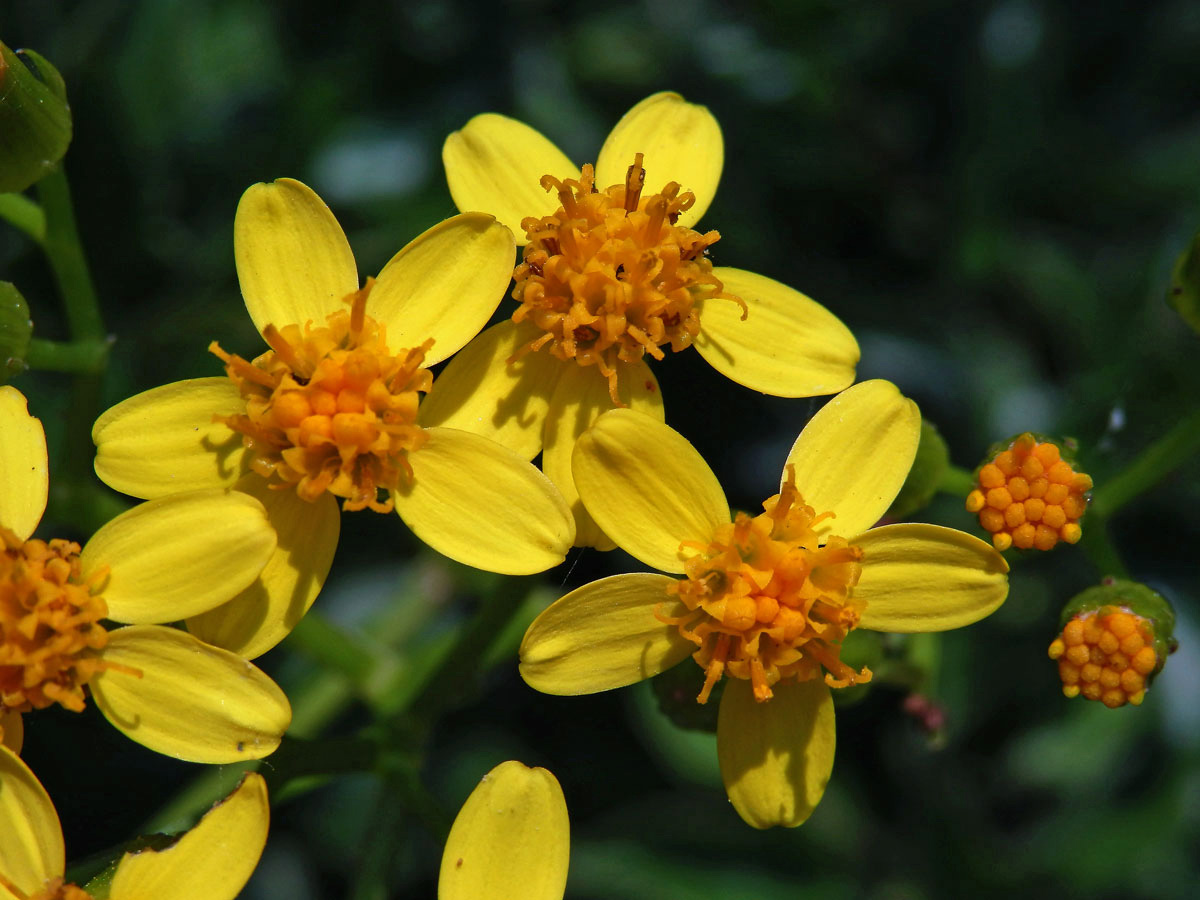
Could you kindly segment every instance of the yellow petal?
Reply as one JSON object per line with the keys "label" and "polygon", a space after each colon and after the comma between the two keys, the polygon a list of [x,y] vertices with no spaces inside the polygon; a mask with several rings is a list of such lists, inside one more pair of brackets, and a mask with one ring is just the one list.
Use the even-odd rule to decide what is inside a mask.
{"label": "yellow petal", "polygon": [[428,442],[408,457],[414,473],[413,483],[405,490],[393,492],[397,512],[418,538],[439,552],[466,565],[503,574],[517,575],[538,573],[562,562],[574,539],[574,526],[568,507],[556,489],[542,473],[512,451],[484,437],[455,429],[439,427],[428,429]]}
{"label": "yellow petal", "polygon": [[527,242],[521,223],[525,217],[544,217],[552,214],[559,206],[558,195],[541,187],[540,178],[548,174],[560,179],[579,176],[580,170],[550,141],[535,129],[519,121],[494,113],[474,116],[460,131],[452,132],[444,142],[442,156],[451,195],[460,212],[479,211],[492,214],[513,232],[518,246]]}
{"label": "yellow petal", "polygon": [[832,772],[836,740],[833,701],[828,687],[820,680],[774,685],[772,699],[762,703],[755,701],[749,681],[731,678],[725,686],[718,717],[718,753],[722,777],[730,800],[742,819],[759,830],[775,826],[794,827],[803,823],[819,803]]}
{"label": "yellow petal", "polygon": [[661,92],[644,99],[627,112],[610,133],[599,154],[596,164],[597,183],[602,189],[625,181],[627,170],[639,151],[645,154],[643,165],[646,171],[645,195],[656,193],[669,182],[678,182],[684,191],[691,191],[696,197],[694,206],[680,216],[678,224],[687,227],[697,222],[715,197],[723,166],[723,137],[718,123],[706,107],[688,103],[677,93]]}
{"label": "yellow petal", "polygon": [[[65,853],[62,832],[58,817],[50,798],[36,777],[19,757],[7,747],[0,744],[0,873],[28,897],[37,893],[48,879],[60,877],[65,869]],[[0,900],[17,900],[12,893],[0,885]]]}
{"label": "yellow petal", "polygon": [[327,315],[343,307],[342,299],[359,288],[357,269],[347,238],[330,210],[315,192],[300,182],[286,178],[250,186],[239,201],[234,224],[234,248],[238,277],[247,310],[260,334],[268,323],[280,327],[292,324],[304,325],[308,320],[323,326]]}
{"label": "yellow petal", "polygon": [[148,501],[116,517],[100,529],[84,546],[80,559],[85,576],[104,568],[110,570],[102,591],[111,618],[119,622],[143,624],[171,622],[215,608],[255,581],[276,547],[276,534],[261,503],[247,494],[215,489],[171,496]]}
{"label": "yellow petal", "polygon": [[22,717],[21,713],[13,711],[0,711],[0,744],[8,748],[14,753],[20,754],[23,744],[24,730]]}
{"label": "yellow petal", "polygon": [[530,686],[546,694],[575,695],[609,690],[638,682],[673,667],[696,650],[696,646],[682,637],[675,626],[663,623],[654,616],[657,609],[667,616],[680,616],[685,608],[665,592],[676,579],[652,573],[615,575],[589,583],[565,595],[542,612],[529,627],[520,647],[520,674]]}
{"label": "yellow petal", "polygon": [[501,764],[486,775],[464,803],[451,828],[442,859],[438,891],[439,900],[561,900],[565,891],[569,858],[569,822],[566,804],[559,783],[547,769],[529,768],[513,760]]}
{"label": "yellow petal", "polygon": [[790,451],[786,462],[795,466],[795,482],[804,500],[819,513],[833,511],[837,518],[822,522],[816,530],[851,538],[873,525],[886,511],[904,483],[916,453],[920,432],[920,411],[888,381],[874,380],[854,385],[828,402],[806,425]]}
{"label": "yellow petal", "polygon": [[292,490],[271,490],[264,479],[252,473],[238,483],[238,490],[251,494],[261,502],[278,537],[278,544],[258,578],[237,596],[216,608],[186,619],[187,630],[202,640],[252,660],[271,649],[287,636],[311,606],[319,593],[332,563],[339,537],[341,514],[336,498],[326,492],[311,503],[302,499]]}
{"label": "yellow petal", "polygon": [[287,697],[268,676],[239,656],[208,645],[189,634],[173,628],[149,625],[124,627],[111,632],[101,656],[106,664],[123,667],[104,670],[89,683],[95,702],[108,720],[128,737],[157,752],[192,762],[225,763],[265,757],[275,750],[292,717]]}
{"label": "yellow petal", "polygon": [[266,842],[270,815],[266,785],[262,776],[252,772],[245,775],[235,791],[208,811],[196,825],[171,846],[162,850],[147,849],[123,855],[114,874],[109,894],[111,900],[235,900],[256,867]]}
{"label": "yellow petal", "polygon": [[0,493],[0,526],[7,527],[23,540],[27,539],[35,530],[45,509],[48,493],[48,472],[45,436],[40,420],[28,414],[26,398],[16,389],[10,386],[1,386],[0,391],[0,483],[4,486]]}
{"label": "yellow petal", "polygon": [[388,345],[392,352],[421,345],[429,337],[436,341],[424,358],[428,366],[450,357],[481,331],[505,294],[514,269],[515,249],[513,234],[490,215],[467,212],[434,226],[405,246],[384,266],[368,299],[369,315],[386,324]]}
{"label": "yellow petal", "polygon": [[962,531],[934,525],[906,523],[871,529],[853,540],[863,551],[861,579],[854,589],[855,598],[867,601],[860,626],[888,632],[923,632],[948,630],[971,624],[991,614],[1005,601],[1008,590],[1008,564],[992,545]]}
{"label": "yellow petal", "polygon": [[225,376],[176,382],[146,391],[119,403],[101,415],[92,428],[92,438],[97,447],[95,470],[100,479],[116,490],[145,500],[174,493],[231,485],[246,473],[245,451],[241,435],[213,419],[214,415],[229,415],[244,412],[244,404],[235,385]]}
{"label": "yellow petal", "polygon": [[[542,464],[543,471],[556,485],[571,508],[576,522],[576,545],[611,551],[615,545],[588,514],[579,498],[572,472],[572,455],[577,441],[601,414],[613,408],[607,381],[595,367],[584,367],[571,363],[564,366],[548,409]],[[643,360],[629,365],[621,364],[618,394],[626,407],[644,413],[660,422],[664,420],[663,402],[656,378]]]}
{"label": "yellow petal", "polygon": [[857,342],[848,328],[823,306],[790,287],[761,275],[732,268],[718,267],[713,273],[724,282],[725,290],[740,297],[749,307],[744,321],[740,305],[723,298],[705,298],[698,306],[702,331],[694,343],[699,353],[717,370],[742,386],[778,397],[807,397],[836,393],[853,384],[860,354]]}
{"label": "yellow petal", "polygon": [[574,479],[585,506],[600,527],[624,550],[653,568],[681,574],[687,553],[681,551],[681,541],[709,542],[717,526],[730,522],[729,506],[717,478],[690,443],[671,428],[642,413],[622,408],[605,413],[577,443],[573,459]]}
{"label": "yellow petal", "polygon": [[560,375],[567,367],[545,352],[528,353],[509,365],[506,361],[542,332],[534,326],[504,321],[482,332],[449,362],[420,406],[419,421],[423,426],[444,426],[480,434],[504,445],[526,459],[532,460],[541,449],[549,400]]}

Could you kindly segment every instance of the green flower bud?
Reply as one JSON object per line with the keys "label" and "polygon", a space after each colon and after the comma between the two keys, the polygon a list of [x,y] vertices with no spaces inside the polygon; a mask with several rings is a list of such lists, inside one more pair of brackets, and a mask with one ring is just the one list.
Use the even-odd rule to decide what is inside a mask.
{"label": "green flower bud", "polygon": [[8,282],[0,282],[0,384],[5,384],[14,377],[24,372],[27,367],[25,359],[32,331],[32,323],[26,301],[14,285]]}
{"label": "green flower bud", "polygon": [[64,155],[72,137],[72,122],[63,79],[57,70],[39,54],[29,50],[14,52],[0,42],[0,193],[22,191],[49,173]]}
{"label": "green flower bud", "polygon": [[1169,602],[1158,593],[1139,583],[1109,578],[1100,585],[1087,589],[1068,602],[1063,611],[1061,633],[1049,646],[1049,656],[1057,661],[1064,694],[1070,698],[1081,695],[1114,708],[1126,704],[1140,705],[1153,678],[1163,668],[1167,655],[1177,647],[1173,634],[1175,616]]}

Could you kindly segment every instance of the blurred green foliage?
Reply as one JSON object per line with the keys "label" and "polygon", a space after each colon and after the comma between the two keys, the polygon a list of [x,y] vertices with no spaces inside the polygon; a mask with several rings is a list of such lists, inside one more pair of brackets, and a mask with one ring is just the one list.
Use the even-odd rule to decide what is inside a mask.
{"label": "blurred green foliage", "polygon": [[[1099,486],[1198,402],[1197,336],[1164,301],[1174,261],[1200,224],[1200,6],[1183,0],[1074,6],[1039,0],[781,0],[555,4],[541,0],[257,4],[248,0],[80,0],[7,6],[3,39],[54,58],[70,88],[76,133],[68,161],[82,231],[115,345],[105,398],[112,402],[165,381],[220,373],[208,341],[247,355],[259,344],[238,297],[230,240],[236,200],[250,183],[290,175],[313,185],[344,223],[364,274],[374,272],[407,240],[453,211],[439,162],[443,137],[482,110],[515,115],[544,131],[579,163],[592,159],[609,128],[630,105],[655,90],[674,89],[714,110],[726,134],[726,174],[703,225],[721,232],[714,259],[778,278],[823,302],[856,331],[864,354],[859,376],[893,379],[939,429],[957,466],[973,469],[992,440],[1027,430],[1079,435],[1081,463]],[[551,768],[562,782],[574,824],[570,899],[998,897],[1189,898],[1200,875],[1200,720],[1196,606],[1200,469],[1194,461],[1112,519],[1111,534],[1131,573],[1175,602],[1181,647],[1138,710],[1063,699],[1047,652],[1063,602],[1100,578],[1077,546],[1017,562],[1009,602],[989,620],[936,641],[937,676],[926,689],[947,713],[940,750],[903,709],[904,691],[882,685],[838,713],[839,752],[828,794],[811,821],[796,831],[754,832],[739,821],[721,792],[710,735],[677,729],[655,712],[648,688],[580,698],[539,697],[519,681],[511,654],[427,738],[424,770],[432,796],[451,814],[486,770],[508,756]],[[268,852],[246,898],[433,896],[440,845],[401,792],[374,777],[342,777],[276,808]],[[401,570],[418,548],[392,516],[349,515],[321,610],[360,638],[415,654],[463,621],[482,589],[458,569],[432,560]],[[28,732],[26,757],[64,809],[69,856],[80,859],[124,839],[197,771],[124,744],[84,716],[49,712]],[[670,422],[705,454],[738,507],[757,510],[795,435],[819,402],[750,396],[686,353],[658,368]],[[44,263],[21,233],[0,228],[0,273],[28,298],[40,337],[62,337],[64,327]],[[53,375],[20,380],[51,436],[52,472],[89,447],[65,446],[70,397]],[[552,593],[637,565],[621,555],[584,552],[542,579]],[[313,661],[288,644],[262,661],[292,692],[310,677]],[[941,495],[919,518],[974,531],[960,498]],[[380,639],[376,623],[413,606],[408,622]],[[333,720],[336,733],[368,721],[361,705]],[[46,523],[67,537],[71,521]]]}

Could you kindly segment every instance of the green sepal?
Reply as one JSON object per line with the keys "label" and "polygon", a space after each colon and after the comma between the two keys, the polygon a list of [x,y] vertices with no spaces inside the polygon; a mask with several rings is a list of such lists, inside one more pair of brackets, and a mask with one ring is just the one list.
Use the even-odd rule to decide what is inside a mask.
{"label": "green sepal", "polygon": [[1187,249],[1179,255],[1173,268],[1170,285],[1166,297],[1167,302],[1196,333],[1200,334],[1200,233],[1196,233]]}
{"label": "green sepal", "polygon": [[899,518],[906,517],[926,507],[937,493],[949,465],[949,452],[946,444],[935,426],[927,420],[922,419],[919,443],[915,459],[903,485],[887,513],[888,517]]}
{"label": "green sepal", "polygon": [[23,373],[28,367],[26,360],[33,324],[30,318],[27,304],[23,297],[12,283],[0,281],[0,384],[5,384],[13,378]]}
{"label": "green sepal", "polygon": [[[169,835],[157,833],[134,838],[120,847],[120,855],[110,861],[98,872],[87,880],[84,888],[93,900],[110,900],[112,882],[119,866],[126,853],[134,854],[147,850],[161,851],[169,848],[178,842],[183,835]],[[67,882],[77,883],[83,879],[72,870],[67,871]],[[96,871],[86,860],[80,867],[86,871]]]}
{"label": "green sepal", "polygon": [[1154,638],[1154,648],[1157,658],[1157,665],[1150,678],[1160,672],[1167,657],[1178,645],[1174,637],[1175,615],[1173,608],[1165,597],[1143,584],[1123,579],[1107,578],[1101,584],[1086,589],[1074,597],[1064,606],[1060,622],[1060,631],[1073,618],[1082,614],[1096,612],[1108,607],[1114,607],[1126,610],[1151,622]]}
{"label": "green sepal", "polygon": [[52,171],[66,152],[72,136],[72,121],[63,78],[56,68],[39,54],[28,50],[14,52],[0,41],[0,193],[22,191]]}

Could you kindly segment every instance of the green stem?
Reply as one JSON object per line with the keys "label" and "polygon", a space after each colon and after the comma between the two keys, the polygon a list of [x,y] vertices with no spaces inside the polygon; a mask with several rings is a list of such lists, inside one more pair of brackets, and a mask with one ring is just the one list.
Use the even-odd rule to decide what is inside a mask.
{"label": "green stem", "polygon": [[107,365],[110,345],[109,340],[94,340],[86,339],[69,342],[61,342],[36,338],[32,338],[29,343],[25,359],[30,368],[34,369],[83,374],[101,374]]}
{"label": "green stem", "polygon": [[474,692],[483,660],[494,641],[506,630],[505,626],[518,612],[536,580],[529,578],[510,577],[503,580],[482,603],[481,607],[436,664],[428,669],[423,678],[413,679],[405,672],[398,683],[384,689],[379,696],[394,698],[388,711],[394,714],[405,712],[417,722],[432,722],[440,711],[458,705]]}
{"label": "green stem", "polygon": [[1100,572],[1102,577],[1107,576],[1129,579],[1130,575],[1109,535],[1107,518],[1096,511],[1090,511],[1082,523],[1082,534],[1080,545],[1094,565]]}
{"label": "green stem", "polygon": [[971,472],[950,464],[945,470],[938,485],[938,491],[959,496],[964,498],[976,486],[975,477]]}
{"label": "green stem", "polygon": [[1121,472],[1102,483],[1093,492],[1091,510],[1093,514],[1106,518],[1110,517],[1132,500],[1156,484],[1200,450],[1200,408],[1177,422],[1169,431],[1149,446]]}
{"label": "green stem", "polygon": [[26,234],[39,244],[44,241],[46,230],[46,218],[41,206],[22,194],[6,193],[0,195],[0,218]]}
{"label": "green stem", "polygon": [[37,192],[45,214],[45,235],[42,243],[65,304],[71,335],[74,339],[104,340],[106,335],[99,309],[99,304],[77,229],[68,182],[64,168],[60,165],[37,183]]}
{"label": "green stem", "polygon": [[296,625],[287,638],[291,645],[324,667],[341,673],[357,686],[363,684],[378,664],[374,656],[363,644],[316,612],[310,611]]}

